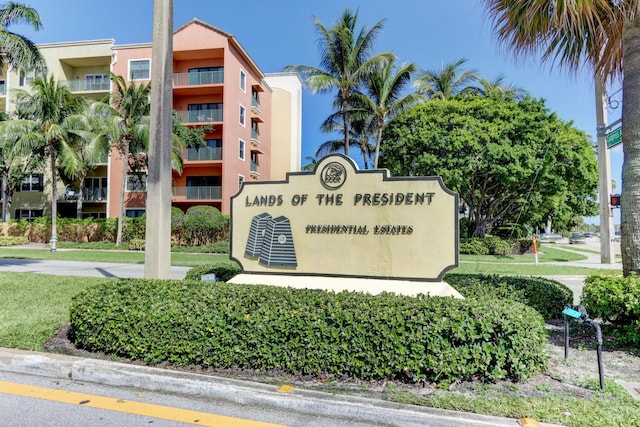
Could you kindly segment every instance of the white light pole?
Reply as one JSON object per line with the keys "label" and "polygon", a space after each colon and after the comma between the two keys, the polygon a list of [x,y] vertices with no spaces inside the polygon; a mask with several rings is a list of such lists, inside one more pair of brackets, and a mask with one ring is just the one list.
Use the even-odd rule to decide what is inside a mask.
{"label": "white light pole", "polygon": [[612,190],[609,150],[606,145],[607,111],[606,110],[606,87],[604,81],[601,77],[595,76],[595,83],[596,112],[597,124],[598,165],[599,177],[599,193],[600,215],[600,242],[601,264],[613,264],[615,261],[615,255],[613,249],[612,235],[613,227],[613,214],[610,202],[610,197]]}
{"label": "white light pole", "polygon": [[145,260],[144,277],[151,279],[170,279],[171,254],[170,235],[171,185],[172,95],[173,47],[172,43],[173,29],[173,0],[154,0],[154,10],[151,79],[151,117],[149,141],[146,211]]}

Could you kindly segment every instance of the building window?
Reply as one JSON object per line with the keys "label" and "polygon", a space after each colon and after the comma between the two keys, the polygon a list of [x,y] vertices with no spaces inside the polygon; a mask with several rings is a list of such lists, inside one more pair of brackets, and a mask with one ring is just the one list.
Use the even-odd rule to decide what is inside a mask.
{"label": "building window", "polygon": [[31,83],[30,82],[34,80],[36,76],[35,77],[35,72],[36,71],[32,70],[25,73],[23,72],[20,73],[19,86],[27,86]]}
{"label": "building window", "polygon": [[31,174],[23,177],[21,183],[19,191],[28,192],[38,192],[43,191],[43,174]]}
{"label": "building window", "polygon": [[146,213],[144,208],[134,208],[132,209],[126,209],[125,212],[126,217],[131,218],[137,218],[142,216]]}
{"label": "building window", "polygon": [[108,90],[110,82],[109,80],[109,76],[105,74],[86,74],[85,77],[85,90]]}
{"label": "building window", "polygon": [[146,178],[147,178],[145,174],[133,174],[129,173],[127,176],[127,181],[126,190],[131,192],[138,191],[142,191],[142,192],[146,191]]}
{"label": "building window", "polygon": [[245,159],[245,141],[241,139],[239,141],[239,159],[244,161]]}
{"label": "building window", "polygon": [[83,199],[89,201],[102,201],[106,200],[107,196],[107,177],[90,177],[84,179],[84,190]]}
{"label": "building window", "polygon": [[242,91],[246,93],[246,76],[245,72],[241,70],[240,73],[240,88]]}
{"label": "building window", "polygon": [[246,110],[244,106],[242,105],[240,105],[239,114],[239,120],[240,124],[244,127],[246,122]]}
{"label": "building window", "polygon": [[6,94],[6,84],[5,80],[0,80],[0,96],[5,96]]}
{"label": "building window", "polygon": [[189,200],[216,200],[222,198],[221,190],[222,180],[222,176],[188,176],[186,179],[186,198]]}
{"label": "building window", "polygon": [[241,191],[243,187],[243,185],[245,181],[245,177],[242,175],[238,175],[238,191]]}
{"label": "building window", "polygon": [[143,60],[132,60],[129,62],[130,78],[132,80],[146,80],[150,79],[150,60],[147,59]]}
{"label": "building window", "polygon": [[16,209],[16,218],[26,220],[32,220],[38,217],[42,217],[43,215],[43,210],[41,209]]}
{"label": "building window", "polygon": [[199,67],[197,68],[190,68],[188,71],[188,79],[189,85],[219,84],[224,83],[224,71],[223,67]]}
{"label": "building window", "polygon": [[188,110],[188,116],[187,121],[188,123],[203,122],[218,122],[223,121],[223,103],[204,103],[202,104],[188,104],[187,108]]}

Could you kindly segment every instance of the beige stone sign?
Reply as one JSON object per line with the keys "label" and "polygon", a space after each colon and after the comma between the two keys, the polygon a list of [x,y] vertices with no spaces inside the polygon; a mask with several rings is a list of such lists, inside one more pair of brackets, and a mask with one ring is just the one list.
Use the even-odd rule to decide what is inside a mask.
{"label": "beige stone sign", "polygon": [[245,183],[241,191],[232,199],[231,214],[231,257],[241,265],[245,273],[295,275],[310,275],[398,279],[416,281],[441,281],[445,272],[458,265],[458,195],[445,187],[440,177],[391,177],[387,170],[359,170],[353,160],[341,155],[332,155],[320,160],[313,173],[288,173],[286,181]]}

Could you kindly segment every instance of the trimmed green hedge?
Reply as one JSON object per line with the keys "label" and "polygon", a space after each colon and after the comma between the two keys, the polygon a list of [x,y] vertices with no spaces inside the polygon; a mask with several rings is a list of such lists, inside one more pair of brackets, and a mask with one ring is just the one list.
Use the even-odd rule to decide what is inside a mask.
{"label": "trimmed green hedge", "polygon": [[185,280],[201,280],[201,276],[207,274],[214,274],[219,281],[226,282],[243,270],[236,264],[231,262],[227,262],[225,263],[221,262],[213,264],[200,266],[190,269],[185,276]]}
{"label": "trimmed green hedge", "polygon": [[410,297],[389,294],[373,295],[351,292],[336,293],[314,290],[188,281],[121,280],[86,289],[74,298],[70,311],[70,337],[79,348],[137,359],[152,364],[167,362],[178,365],[277,371],[305,375],[347,377],[363,379],[399,379],[416,382],[426,381],[449,382],[473,379],[488,380],[507,379],[524,380],[544,370],[546,366],[544,319],[534,310],[516,302],[497,300],[462,300],[428,296]]}
{"label": "trimmed green hedge", "polygon": [[5,246],[24,245],[29,243],[29,241],[26,237],[22,236],[0,236],[0,246]]}
{"label": "trimmed green hedge", "polygon": [[466,298],[480,298],[513,300],[530,306],[540,313],[545,320],[562,318],[562,310],[566,304],[573,304],[573,292],[566,286],[556,281],[538,277],[523,277],[488,275],[473,275],[449,274],[444,277],[444,281],[448,283]]}
{"label": "trimmed green hedge", "polygon": [[608,276],[591,276],[586,279],[581,301],[590,317],[594,319],[600,319],[604,321],[607,334],[617,340],[619,344],[637,347],[640,343],[640,276],[633,274],[626,277]]}

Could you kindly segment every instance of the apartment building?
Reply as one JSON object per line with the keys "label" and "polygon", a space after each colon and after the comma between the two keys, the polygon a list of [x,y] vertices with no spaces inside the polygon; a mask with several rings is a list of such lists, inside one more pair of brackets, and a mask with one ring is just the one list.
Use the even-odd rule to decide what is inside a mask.
{"label": "apartment building", "polygon": [[[205,146],[198,149],[190,148],[183,153],[184,166],[182,173],[172,172],[172,205],[185,210],[194,205],[211,205],[228,215],[230,208],[230,199],[246,181],[284,179],[287,171],[300,171],[301,132],[301,81],[295,73],[278,73],[270,75],[263,73],[234,36],[195,18],[173,32],[173,108],[186,126],[205,128]],[[152,43],[118,45],[112,40],[97,40],[39,45],[52,75],[60,82],[64,82],[74,93],[94,99],[101,99],[110,92],[109,72],[123,76],[126,81],[137,84],[149,82],[152,66]],[[120,204],[120,192],[125,161],[116,149],[84,180],[83,216],[104,217],[117,217]],[[24,190],[13,196],[11,218],[26,218],[50,214],[48,190],[41,174],[25,177]],[[128,173],[126,177],[125,210],[127,217],[141,216],[145,212],[146,186],[144,176]],[[58,212],[60,216],[76,217],[78,182],[64,183],[60,181],[57,185],[59,195]],[[12,110],[10,91],[12,87],[27,88],[33,73],[19,74],[10,72],[2,74],[6,80],[0,79],[0,94],[4,87],[5,97],[0,96],[0,104],[8,113]]]}

